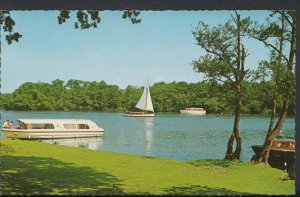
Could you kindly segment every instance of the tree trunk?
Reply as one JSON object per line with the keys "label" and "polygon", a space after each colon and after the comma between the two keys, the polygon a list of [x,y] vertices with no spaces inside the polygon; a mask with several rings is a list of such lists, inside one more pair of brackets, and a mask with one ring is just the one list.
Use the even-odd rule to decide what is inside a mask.
{"label": "tree trunk", "polygon": [[[239,127],[240,120],[241,116],[241,109],[242,105],[241,94],[241,86],[239,83],[237,86],[236,84],[237,94],[237,102],[236,106],[234,124],[233,131],[231,135],[227,144],[227,151],[224,159],[229,160],[233,160],[238,159],[236,160],[241,160],[241,147],[242,141],[240,136]],[[236,141],[236,147],[234,153],[233,150],[233,144],[235,139]]]}
{"label": "tree trunk", "polygon": [[[274,122],[275,116],[271,118],[270,124],[267,136],[266,137],[262,150],[259,155],[255,155],[252,160],[253,162],[258,163],[268,163],[269,155],[271,147],[272,144],[275,138],[278,134],[280,131],[282,127],[284,122],[287,115],[288,108],[289,102],[288,100],[284,100],[282,108],[282,111],[280,116],[275,127],[273,128],[272,129]],[[274,112],[274,107],[273,110]]]}
{"label": "tree trunk", "polygon": [[272,107],[272,112],[269,126],[268,130],[264,143],[263,148],[259,155],[254,155],[252,159],[251,160],[255,163],[267,163],[268,159],[268,155],[266,155],[266,151],[268,150],[269,151],[271,147],[271,143],[272,144],[270,136],[272,132],[274,123],[275,122],[276,110],[276,104],[277,106],[276,98],[273,98]]}
{"label": "tree trunk", "polygon": [[227,145],[227,149],[226,154],[224,159],[228,160],[232,160],[231,159],[233,156],[233,145],[235,138],[234,132],[233,131],[228,141]]}
{"label": "tree trunk", "polygon": [[[235,77],[236,81],[235,85],[236,91],[236,98],[235,115],[233,131],[231,135],[227,144],[227,149],[226,154],[224,159],[227,160],[236,160],[234,159],[240,160],[241,158],[241,143],[242,143],[239,130],[239,125],[241,116],[242,100],[241,83],[243,79],[244,73],[244,63],[246,55],[245,50],[242,44],[241,45],[241,41],[240,26],[241,28],[240,20],[240,16],[236,11],[237,36],[236,34],[237,42],[237,58],[236,56],[237,65],[235,73]],[[234,153],[233,150],[233,144],[235,139],[236,141],[236,147]]]}

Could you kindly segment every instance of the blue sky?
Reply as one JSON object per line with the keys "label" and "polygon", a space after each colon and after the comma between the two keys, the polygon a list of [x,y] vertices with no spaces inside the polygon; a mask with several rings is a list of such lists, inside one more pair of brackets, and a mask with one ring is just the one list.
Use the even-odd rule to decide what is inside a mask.
{"label": "blue sky", "polygon": [[[50,82],[56,79],[64,80],[75,79],[86,81],[105,81],[109,84],[114,84],[124,89],[129,85],[142,86],[147,79],[150,85],[158,82],[184,81],[191,83],[203,80],[203,75],[193,71],[191,62],[204,54],[203,50],[196,45],[196,41],[191,32],[201,20],[208,24],[215,25],[226,22],[234,12],[230,11],[141,11],[140,17],[143,21],[139,24],[134,25],[128,20],[121,19],[122,11],[104,11],[100,13],[101,22],[97,29],[81,30],[74,28],[74,19],[70,19],[67,23],[60,25],[57,22],[58,11],[13,11],[11,14],[16,23],[15,30],[23,35],[19,43],[7,44],[1,36],[2,50],[2,72],[1,76],[2,84],[2,93],[12,92],[25,82]],[[248,40],[244,43],[250,54],[246,61],[247,68],[255,68],[259,61],[268,57],[268,51],[260,42]],[[264,22],[268,12],[264,11],[241,11],[242,17],[249,16],[253,19]]]}

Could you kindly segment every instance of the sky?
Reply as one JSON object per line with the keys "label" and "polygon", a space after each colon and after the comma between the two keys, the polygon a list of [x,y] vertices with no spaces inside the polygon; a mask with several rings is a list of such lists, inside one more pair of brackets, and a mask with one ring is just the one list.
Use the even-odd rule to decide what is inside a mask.
{"label": "sky", "polygon": [[[56,79],[60,79],[66,82],[71,79],[87,81],[104,81],[109,84],[125,89],[128,85],[143,86],[147,80],[150,86],[157,82],[177,82],[184,81],[188,83],[195,83],[203,80],[203,74],[194,72],[191,62],[206,54],[205,51],[198,46],[192,32],[197,26],[200,20],[212,26],[225,23],[235,13],[231,11],[141,11],[139,17],[143,21],[139,24],[133,24],[127,19],[122,18],[122,11],[100,11],[101,22],[96,29],[81,30],[74,28],[74,17],[60,26],[57,21],[58,11],[12,11],[11,15],[16,23],[15,31],[23,35],[19,42],[8,45],[4,39],[4,35],[1,31],[1,65],[1,93],[10,93],[17,89],[20,85],[26,82],[43,82],[50,83]],[[245,45],[251,55],[246,58],[246,68],[253,69],[258,66],[258,62],[268,58],[268,50],[260,43],[254,40],[245,40]],[[241,17],[250,17],[263,23],[268,15],[268,11],[240,11]]]}

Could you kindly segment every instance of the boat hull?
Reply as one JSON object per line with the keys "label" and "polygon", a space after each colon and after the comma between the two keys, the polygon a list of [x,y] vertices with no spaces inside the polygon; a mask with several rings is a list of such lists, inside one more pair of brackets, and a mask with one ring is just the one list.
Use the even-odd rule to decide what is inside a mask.
{"label": "boat hull", "polygon": [[[270,166],[275,167],[282,168],[286,167],[290,167],[294,166],[295,162],[295,151],[286,150],[272,149],[271,149],[269,154],[269,158],[268,162]],[[252,148],[256,155],[258,155],[262,149],[262,146],[260,145],[256,145],[252,146]],[[286,161],[286,165],[285,167],[285,163]]]}
{"label": "boat hull", "polygon": [[191,115],[205,115],[206,113],[206,111],[194,111],[184,110],[180,110],[181,115],[182,114]]}
{"label": "boat hull", "polygon": [[104,132],[102,131],[50,131],[52,132],[46,131],[30,131],[10,130],[2,130],[6,138],[25,139],[50,139],[69,138],[79,138],[96,137],[100,137],[104,135]]}
{"label": "boat hull", "polygon": [[151,113],[147,114],[143,114],[129,113],[126,113],[122,114],[123,116],[130,117],[153,117],[156,115],[154,113],[150,114]]}

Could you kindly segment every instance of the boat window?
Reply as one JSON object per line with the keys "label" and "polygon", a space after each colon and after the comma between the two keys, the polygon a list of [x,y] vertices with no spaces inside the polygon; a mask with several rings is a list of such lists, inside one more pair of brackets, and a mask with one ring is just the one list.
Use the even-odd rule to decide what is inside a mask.
{"label": "boat window", "polygon": [[22,123],[20,123],[18,127],[20,127],[20,129],[27,129],[28,127],[26,124]]}
{"label": "boat window", "polygon": [[44,129],[54,129],[54,125],[52,124],[44,124]]}
{"label": "boat window", "polygon": [[76,129],[76,124],[63,124],[64,128],[67,129]]}
{"label": "boat window", "polygon": [[29,124],[28,127],[30,129],[54,129],[54,125],[52,124],[44,123],[40,123],[42,124]]}
{"label": "boat window", "polygon": [[86,124],[78,124],[78,129],[89,129],[89,126]]}

